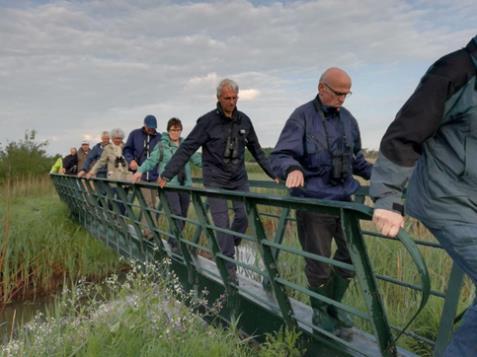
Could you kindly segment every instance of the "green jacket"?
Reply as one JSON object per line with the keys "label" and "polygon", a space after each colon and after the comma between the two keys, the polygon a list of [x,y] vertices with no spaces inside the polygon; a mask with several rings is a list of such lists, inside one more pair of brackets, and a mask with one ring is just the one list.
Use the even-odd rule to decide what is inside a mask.
{"label": "green jacket", "polygon": [[[162,135],[161,140],[154,148],[150,156],[138,169],[139,172],[144,173],[150,170],[159,163],[159,175],[163,170],[164,168],[178,148],[178,146],[171,141],[168,133],[165,131]],[[185,173],[185,179],[184,186],[192,186],[192,171],[190,163],[202,168],[202,158],[201,154],[196,152],[191,157],[184,167]],[[180,185],[176,176],[169,181],[169,184]],[[181,144],[184,138],[180,138],[180,142]]]}

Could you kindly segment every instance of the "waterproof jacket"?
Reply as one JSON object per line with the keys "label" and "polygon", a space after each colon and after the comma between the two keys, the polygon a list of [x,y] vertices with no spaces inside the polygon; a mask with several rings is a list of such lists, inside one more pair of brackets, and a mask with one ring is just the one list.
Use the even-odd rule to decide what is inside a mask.
{"label": "waterproof jacket", "polygon": [[[305,182],[304,188],[296,188],[291,190],[291,195],[301,197],[309,197],[332,200],[350,200],[350,196],[359,188],[359,183],[353,178],[352,173],[369,180],[372,165],[365,160],[362,151],[359,127],[356,120],[346,108],[341,107],[339,111],[334,108],[322,106],[318,96],[315,99],[297,108],[291,115],[281,133],[277,144],[270,157],[273,169],[284,181],[289,173],[294,170],[303,171]],[[347,152],[349,160],[343,161],[343,172],[348,172],[339,183],[332,181],[332,156]]]}
{"label": "waterproof jacket", "polygon": [[[203,181],[205,186],[209,186],[235,190],[248,182],[248,178],[244,161],[245,147],[247,147],[258,163],[269,177],[274,177],[268,160],[260,145],[251,121],[247,115],[235,109],[231,118],[226,117],[219,103],[217,103],[217,108],[199,118],[196,125],[184,141],[161,173],[161,176],[168,180],[177,175],[180,169],[197,149],[202,146]],[[233,159],[225,157],[227,138],[232,138],[236,143],[234,152]]]}
{"label": "waterproof jacket", "polygon": [[375,200],[375,207],[402,212],[402,193],[409,177],[411,176],[406,195],[406,212],[419,219],[438,225],[454,222],[475,223],[477,216],[477,35],[465,48],[446,55],[433,64],[421,80],[415,91],[398,113],[382,139],[379,157],[373,172],[370,193]]}
{"label": "waterproof jacket", "polygon": [[[104,145],[100,142],[93,146],[93,147],[90,151],[82,167],[80,167],[80,171],[83,171],[88,172],[90,169],[100,157],[103,151],[105,145]],[[99,168],[99,169],[96,174],[97,177],[101,177],[106,178],[107,174],[107,168],[105,164],[103,167]]]}
{"label": "waterproof jacket", "polygon": [[65,174],[73,175],[77,175],[78,159],[77,155],[73,155],[69,154],[63,158],[63,167],[65,171]]}
{"label": "waterproof jacket", "polygon": [[[150,156],[154,148],[161,138],[161,134],[157,132],[152,135],[148,134],[143,127],[132,131],[129,135],[124,148],[124,155],[128,163],[135,160],[139,166]],[[152,182],[157,180],[158,176],[157,166],[143,174],[142,179],[144,181]]]}
{"label": "waterproof jacket", "polygon": [[[143,173],[152,169],[159,164],[159,174],[163,171],[165,167],[179,147],[171,141],[168,132],[164,132],[161,136],[161,142],[156,145],[150,157],[139,167],[138,171]],[[197,166],[202,167],[202,158],[200,153],[194,153],[184,167],[184,172],[185,176],[183,186],[192,186],[192,171],[190,163],[192,163]],[[180,183],[177,176],[174,176],[169,183],[176,185],[180,185]],[[184,139],[180,138],[180,142],[182,143]]]}
{"label": "waterproof jacket", "polygon": [[104,147],[103,151],[100,157],[93,166],[90,171],[91,174],[95,175],[101,167],[107,165],[107,178],[113,180],[121,180],[125,181],[131,179],[131,173],[128,169],[128,165],[126,160],[123,155],[123,150],[124,144],[116,145],[110,143]]}
{"label": "waterproof jacket", "polygon": [[91,149],[89,149],[86,151],[85,152],[81,146],[77,151],[77,160],[78,158],[77,167],[77,171],[79,171],[83,166],[87,158],[87,157],[91,151]]}
{"label": "waterproof jacket", "polygon": [[63,168],[63,160],[60,156],[55,162],[51,168],[50,171],[50,173],[59,173],[62,168]]}

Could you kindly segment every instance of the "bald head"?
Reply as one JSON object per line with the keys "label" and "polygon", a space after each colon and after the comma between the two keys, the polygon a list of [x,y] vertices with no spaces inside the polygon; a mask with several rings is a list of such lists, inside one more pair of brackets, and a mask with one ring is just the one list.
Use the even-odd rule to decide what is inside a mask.
{"label": "bald head", "polygon": [[325,105],[340,108],[344,102],[347,95],[351,93],[351,77],[343,70],[339,68],[335,67],[329,68],[321,75],[318,86],[318,91],[321,102]]}

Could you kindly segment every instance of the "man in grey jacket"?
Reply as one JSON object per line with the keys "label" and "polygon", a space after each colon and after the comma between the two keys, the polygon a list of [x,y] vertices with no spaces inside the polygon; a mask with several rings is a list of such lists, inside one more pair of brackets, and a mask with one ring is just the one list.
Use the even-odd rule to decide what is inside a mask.
{"label": "man in grey jacket", "polygon": [[[374,221],[382,234],[392,237],[397,235],[404,222],[404,212],[420,220],[435,236],[454,261],[476,284],[477,280],[477,84],[476,80],[477,64],[477,35],[465,48],[446,55],[433,64],[424,76],[413,94],[400,110],[382,139],[379,157],[372,174],[370,193],[375,201]],[[473,302],[464,317],[463,321],[445,352],[445,356],[477,356],[477,300]],[[410,176],[405,207],[402,202],[402,192]]]}

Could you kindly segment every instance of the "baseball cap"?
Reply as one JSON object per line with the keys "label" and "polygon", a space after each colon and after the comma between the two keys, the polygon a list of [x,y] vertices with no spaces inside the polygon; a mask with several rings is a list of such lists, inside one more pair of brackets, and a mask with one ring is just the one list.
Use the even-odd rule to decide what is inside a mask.
{"label": "baseball cap", "polygon": [[81,143],[81,145],[89,145],[89,141],[87,140],[83,140]]}
{"label": "baseball cap", "polygon": [[157,121],[155,116],[153,115],[147,115],[144,119],[144,125],[148,127],[149,128],[156,129],[157,127]]}

